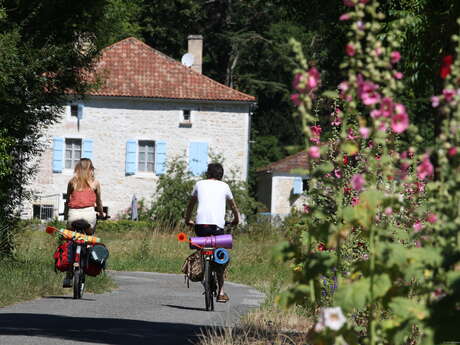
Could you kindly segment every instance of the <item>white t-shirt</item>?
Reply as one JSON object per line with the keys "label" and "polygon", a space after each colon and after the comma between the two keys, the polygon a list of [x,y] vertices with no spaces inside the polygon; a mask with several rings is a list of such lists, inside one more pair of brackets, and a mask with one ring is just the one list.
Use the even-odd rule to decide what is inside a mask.
{"label": "white t-shirt", "polygon": [[195,223],[200,224],[216,225],[221,228],[224,228],[225,222],[226,201],[234,199],[229,187],[226,183],[218,180],[209,179],[198,181],[195,185],[191,195],[197,197],[198,201],[197,217]]}

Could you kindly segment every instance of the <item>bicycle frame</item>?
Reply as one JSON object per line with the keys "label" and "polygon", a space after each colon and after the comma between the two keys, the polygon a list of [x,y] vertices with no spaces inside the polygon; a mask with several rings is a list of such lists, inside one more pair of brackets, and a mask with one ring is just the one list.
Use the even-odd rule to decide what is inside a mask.
{"label": "bicycle frame", "polygon": [[214,311],[214,299],[217,295],[216,273],[212,268],[212,263],[214,260],[214,252],[216,248],[210,247],[205,247],[200,249],[200,253],[203,259],[204,267],[203,266],[204,271],[202,283],[204,287],[205,303],[206,311]]}

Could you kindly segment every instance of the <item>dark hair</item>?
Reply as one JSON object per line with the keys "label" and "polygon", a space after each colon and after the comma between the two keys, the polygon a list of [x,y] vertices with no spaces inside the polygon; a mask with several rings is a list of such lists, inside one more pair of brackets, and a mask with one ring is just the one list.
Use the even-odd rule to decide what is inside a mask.
{"label": "dark hair", "polygon": [[222,165],[219,163],[210,163],[212,164],[208,164],[207,173],[206,171],[207,178],[213,178],[219,180],[221,180],[223,176],[224,172]]}

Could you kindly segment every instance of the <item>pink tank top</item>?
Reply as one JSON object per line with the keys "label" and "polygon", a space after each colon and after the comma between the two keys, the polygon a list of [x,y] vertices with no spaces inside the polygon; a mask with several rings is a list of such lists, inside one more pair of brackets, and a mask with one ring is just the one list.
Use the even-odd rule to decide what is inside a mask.
{"label": "pink tank top", "polygon": [[75,209],[79,208],[94,207],[96,204],[96,195],[95,191],[89,188],[89,189],[84,190],[80,191],[73,191],[70,196],[70,199],[68,204],[69,208],[75,208]]}

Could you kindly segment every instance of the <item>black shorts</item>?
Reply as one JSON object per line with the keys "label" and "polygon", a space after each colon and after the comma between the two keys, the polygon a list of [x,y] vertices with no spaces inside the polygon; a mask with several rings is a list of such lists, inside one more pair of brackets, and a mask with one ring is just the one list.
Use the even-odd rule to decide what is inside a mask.
{"label": "black shorts", "polygon": [[200,224],[196,224],[194,228],[196,235],[200,237],[204,237],[214,235],[223,235],[224,233],[224,229],[220,228],[216,225]]}

